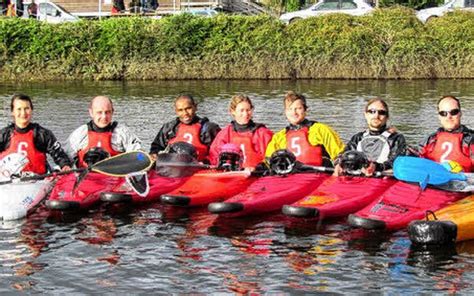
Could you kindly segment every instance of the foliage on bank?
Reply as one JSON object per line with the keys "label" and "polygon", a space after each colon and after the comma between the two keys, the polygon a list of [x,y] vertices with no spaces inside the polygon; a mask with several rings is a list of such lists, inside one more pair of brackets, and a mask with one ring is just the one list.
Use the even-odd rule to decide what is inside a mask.
{"label": "foliage on bank", "polygon": [[185,79],[271,79],[324,78],[474,78],[474,18],[472,13],[457,12],[435,20],[425,25],[418,21],[411,10],[400,7],[386,10],[378,10],[371,15],[359,17],[338,14],[303,20],[287,26],[272,17],[220,16],[213,18],[203,18],[186,15],[180,15],[157,20],[142,18],[122,18],[55,25],[20,19],[0,19],[0,80],[43,80],[66,79],[104,80]]}

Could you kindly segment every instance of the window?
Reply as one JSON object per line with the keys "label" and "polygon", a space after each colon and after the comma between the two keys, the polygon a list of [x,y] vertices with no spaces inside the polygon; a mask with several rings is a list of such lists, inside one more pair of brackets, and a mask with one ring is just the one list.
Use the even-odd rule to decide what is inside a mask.
{"label": "window", "polygon": [[315,9],[318,10],[323,10],[321,11],[328,10],[337,10],[339,6],[339,0],[328,0],[326,1],[325,1]]}
{"label": "window", "polygon": [[357,6],[353,1],[349,0],[342,0],[341,3],[341,9],[356,9],[357,7]]}

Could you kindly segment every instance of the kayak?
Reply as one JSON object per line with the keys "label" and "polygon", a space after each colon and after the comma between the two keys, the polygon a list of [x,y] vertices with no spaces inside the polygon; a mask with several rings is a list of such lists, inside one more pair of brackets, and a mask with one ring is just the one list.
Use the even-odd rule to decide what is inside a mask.
{"label": "kayak", "polygon": [[280,211],[284,205],[293,203],[307,195],[320,185],[323,181],[327,179],[329,175],[318,173],[300,173],[283,176],[269,176],[260,178],[253,183],[244,191],[232,197],[224,202],[218,203],[213,203],[209,204],[208,209],[211,213],[218,214],[227,217],[232,217],[259,214],[275,211]]}
{"label": "kayak", "polygon": [[427,214],[425,218],[429,221],[413,221],[408,227],[409,236],[412,242],[416,244],[445,244],[474,239],[474,194],[473,194],[450,205],[435,212],[434,215]]}
{"label": "kayak", "polygon": [[397,182],[392,178],[371,178],[356,176],[340,176],[342,177],[331,176],[326,180],[312,192],[302,199],[290,205],[284,206],[282,211],[286,215],[294,217],[307,218],[316,218],[320,219],[343,216],[353,213],[365,207],[377,198],[391,186]]}
{"label": "kayak", "polygon": [[404,228],[412,221],[422,219],[427,211],[435,211],[449,204],[467,196],[467,193],[457,192],[450,192],[429,187],[424,190],[417,184],[398,181],[382,194],[382,196],[361,210],[353,214],[349,215],[348,221],[350,225],[367,229],[373,229],[396,230]]}
{"label": "kayak", "polygon": [[54,210],[68,211],[71,210],[86,209],[100,201],[100,193],[104,191],[110,191],[118,185],[122,178],[118,177],[107,176],[103,174],[93,172],[89,172],[79,184],[74,188],[77,178],[76,174],[69,174],[59,177],[46,203],[47,208]]}
{"label": "kayak", "polygon": [[54,180],[50,178],[42,180],[21,182],[15,182],[15,180],[9,184],[0,185],[0,196],[2,197],[0,200],[0,219],[7,220],[12,220],[21,219],[34,210],[41,201],[47,197],[54,185]]}
{"label": "kayak", "polygon": [[215,170],[205,170],[197,173],[192,176],[180,187],[168,193],[161,196],[161,203],[168,205],[179,206],[199,206],[208,205],[209,203],[223,201],[245,190],[256,178],[251,176],[250,172],[246,170],[242,171],[232,171],[226,172]]}
{"label": "kayak", "polygon": [[132,202],[136,203],[151,202],[159,200],[160,196],[173,190],[183,185],[190,177],[166,177],[159,174],[154,170],[147,172],[148,176],[149,190],[146,194],[138,194],[124,178],[110,191],[105,191],[101,193],[100,200],[111,203]]}

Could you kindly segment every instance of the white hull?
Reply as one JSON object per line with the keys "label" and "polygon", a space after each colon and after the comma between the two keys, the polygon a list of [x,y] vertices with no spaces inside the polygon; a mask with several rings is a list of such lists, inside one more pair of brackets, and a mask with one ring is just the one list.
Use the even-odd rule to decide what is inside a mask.
{"label": "white hull", "polygon": [[37,206],[50,192],[54,184],[51,180],[41,180],[40,181],[28,182],[22,182],[0,185],[0,219],[7,220],[14,220],[23,218]]}

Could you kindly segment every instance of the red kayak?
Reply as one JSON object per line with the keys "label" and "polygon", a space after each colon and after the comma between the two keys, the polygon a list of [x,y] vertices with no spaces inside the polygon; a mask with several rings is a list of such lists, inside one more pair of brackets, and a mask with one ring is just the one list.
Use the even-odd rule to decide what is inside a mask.
{"label": "red kayak", "polygon": [[281,211],[282,205],[290,204],[309,194],[325,180],[328,178],[328,175],[319,173],[299,173],[285,176],[274,176],[262,177],[250,185],[245,191],[240,193],[221,203],[211,203],[207,209],[212,213],[232,217],[264,213],[274,211]]}
{"label": "red kayak", "polygon": [[391,186],[397,182],[392,178],[372,178],[353,176],[345,176],[339,177],[331,176],[312,192],[302,199],[290,205],[284,206],[282,211],[285,215],[304,218],[314,218],[323,219],[329,217],[345,216],[355,212],[365,207],[377,198]]}
{"label": "red kayak", "polygon": [[77,178],[76,174],[70,174],[59,177],[57,182],[51,193],[49,198],[46,202],[46,206],[50,209],[66,211],[69,210],[85,209],[100,201],[100,193],[103,191],[110,191],[123,179],[119,177],[112,177],[97,173],[89,172],[79,183],[75,189],[74,188]]}
{"label": "red kayak", "polygon": [[432,188],[427,188],[423,191],[418,184],[406,183],[398,180],[394,185],[389,188],[382,196],[361,210],[349,216],[348,222],[353,226],[368,229],[373,229],[396,230],[404,228],[412,221],[422,219],[425,215],[426,211],[435,211],[453,202],[466,196],[469,193],[450,192]]}
{"label": "red kayak", "polygon": [[138,194],[124,178],[111,190],[103,192],[100,197],[102,201],[112,203],[132,202],[137,203],[158,201],[161,195],[169,192],[183,185],[190,177],[167,177],[159,175],[155,170],[152,170],[147,173],[148,175],[149,191],[144,196]]}
{"label": "red kayak", "polygon": [[251,176],[250,171],[234,171],[226,172],[214,170],[204,170],[195,174],[180,187],[168,193],[161,196],[161,202],[166,205],[183,206],[199,206],[206,205],[212,202],[216,202],[225,200],[245,190],[256,178]]}

